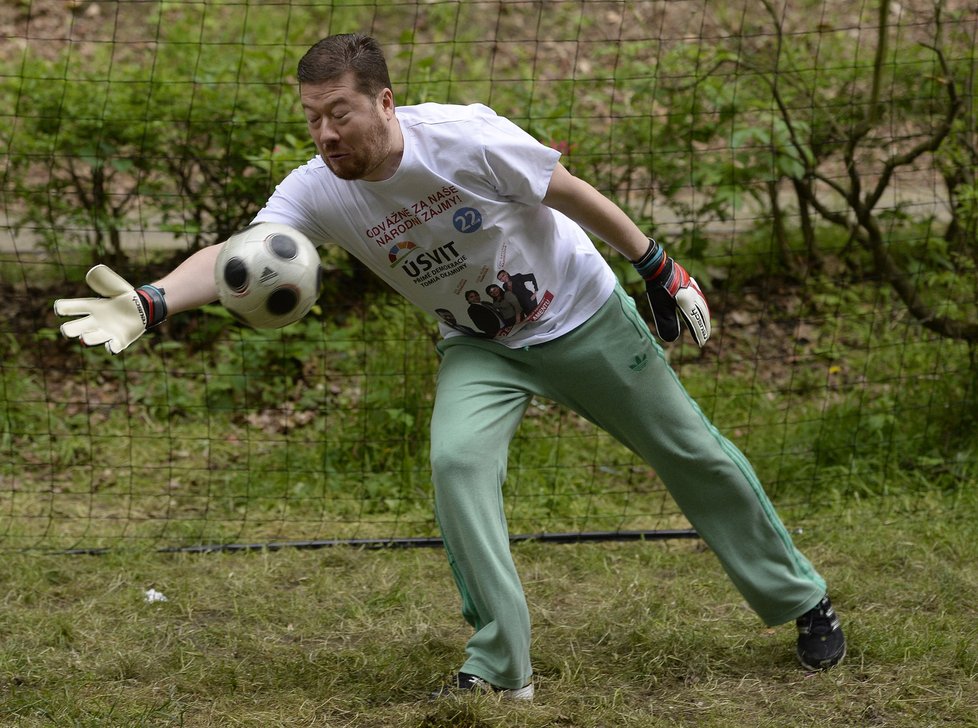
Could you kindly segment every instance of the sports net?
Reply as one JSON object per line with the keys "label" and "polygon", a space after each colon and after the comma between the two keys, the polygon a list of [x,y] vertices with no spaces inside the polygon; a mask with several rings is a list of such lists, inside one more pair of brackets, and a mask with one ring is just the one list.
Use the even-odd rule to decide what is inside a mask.
{"label": "sports net", "polygon": [[[94,261],[109,263],[137,284],[157,278],[196,248],[222,240],[249,220],[284,173],[313,154],[295,92],[294,63],[313,42],[329,33],[367,31],[386,46],[398,102],[486,103],[564,154],[565,165],[619,203],[697,277],[711,302],[715,336],[702,352],[687,339],[668,348],[671,363],[707,416],[748,455],[789,527],[804,527],[866,500],[881,514],[947,514],[975,489],[978,270],[975,92],[978,18],[971,2],[850,3],[841,0],[612,2],[301,2],[72,2],[33,0],[0,5],[0,203],[0,347],[0,549],[85,549],[365,541],[425,542],[436,537],[427,459],[428,420],[436,366],[436,323],[406,305],[341,252],[326,250],[326,287],[313,316],[275,332],[243,329],[217,305],[175,318],[116,358],[60,339],[52,299],[88,295],[83,274]],[[512,446],[505,509],[513,534],[669,534],[689,528],[651,469],[575,414],[535,400]],[[631,268],[609,250],[609,260],[630,292],[643,290]]]}

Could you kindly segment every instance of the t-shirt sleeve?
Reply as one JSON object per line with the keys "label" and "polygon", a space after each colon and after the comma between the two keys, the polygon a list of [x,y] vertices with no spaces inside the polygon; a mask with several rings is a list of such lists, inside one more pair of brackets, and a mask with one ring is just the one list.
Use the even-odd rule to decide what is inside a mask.
{"label": "t-shirt sleeve", "polygon": [[305,165],[294,170],[278,185],[261,210],[255,216],[251,222],[272,222],[291,226],[301,231],[319,247],[330,240],[330,235],[321,225],[313,202],[310,198],[309,185],[303,178],[308,172]]}
{"label": "t-shirt sleeve", "polygon": [[484,122],[482,142],[486,164],[497,192],[501,196],[514,201],[529,205],[539,204],[546,194],[554,170],[560,157],[560,152],[539,142],[511,121],[489,112]]}

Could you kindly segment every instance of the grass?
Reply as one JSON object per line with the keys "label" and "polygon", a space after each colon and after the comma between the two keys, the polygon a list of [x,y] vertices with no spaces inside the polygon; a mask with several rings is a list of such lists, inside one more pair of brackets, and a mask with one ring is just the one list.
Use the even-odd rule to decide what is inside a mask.
{"label": "grass", "polygon": [[[741,602],[709,552],[697,541],[559,546],[524,544],[514,548],[533,615],[537,699],[531,706],[500,703],[492,697],[431,705],[423,696],[459,665],[468,630],[457,613],[457,597],[439,549],[369,551],[344,548],[201,555],[119,551],[100,557],[5,554],[1,583],[0,724],[14,726],[226,726],[435,727],[556,726],[587,728],[630,726],[978,726],[978,542],[972,537],[976,508],[962,504],[938,518],[912,517],[883,522],[877,510],[849,510],[797,536],[799,544],[827,576],[850,638],[850,653],[844,666],[824,674],[807,674],[794,662],[792,626],[767,630]],[[143,595],[150,587],[164,593],[168,601],[148,604]]]}

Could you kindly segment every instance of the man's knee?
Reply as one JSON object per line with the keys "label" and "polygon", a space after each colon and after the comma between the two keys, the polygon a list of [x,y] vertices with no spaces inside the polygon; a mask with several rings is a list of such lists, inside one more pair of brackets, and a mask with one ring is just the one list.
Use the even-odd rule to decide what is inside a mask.
{"label": "man's knee", "polygon": [[457,442],[452,444],[444,443],[440,445],[432,444],[430,460],[433,475],[437,477],[441,475],[448,475],[454,477],[468,477],[498,470],[498,458],[477,447],[463,445]]}

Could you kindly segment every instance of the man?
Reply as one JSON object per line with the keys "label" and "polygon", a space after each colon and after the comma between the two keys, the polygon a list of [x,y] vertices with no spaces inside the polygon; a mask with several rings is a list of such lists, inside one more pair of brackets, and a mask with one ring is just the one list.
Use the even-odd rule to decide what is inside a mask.
{"label": "man", "polygon": [[[506,292],[515,295],[524,313],[529,314],[537,305],[536,295],[538,291],[536,279],[533,274],[518,274],[511,276],[506,270],[502,270],[497,273],[497,277]],[[533,285],[532,291],[528,285]]]}
{"label": "man", "polygon": [[[396,108],[381,47],[370,37],[353,34],[328,37],[312,47],[298,63],[299,95],[319,155],[287,176],[254,219],[295,226],[316,242],[340,244],[413,303],[439,317],[443,338],[437,348],[441,358],[431,425],[431,463],[436,513],[465,618],[474,628],[461,669],[443,692],[487,689],[515,699],[532,699],[529,613],[511,554],[501,494],[509,444],[533,395],[546,397],[574,410],[613,435],[650,463],[753,610],[770,626],[797,620],[797,654],[804,667],[817,670],[837,664],[845,655],[845,639],[827,596],[825,581],[795,547],[744,456],[714,428],[678,382],[660,348],[585,231],[606,242],[634,262],[646,282],[656,330],[666,342],[677,339],[684,324],[701,347],[710,335],[709,309],[695,281],[613,203],[559,164],[559,155],[484,106],[423,105]],[[168,315],[216,300],[213,269],[220,244],[195,253],[159,282],[135,289],[103,266],[94,268],[88,279],[101,298],[56,301],[58,314],[88,314],[63,325],[65,335],[118,352]],[[492,271],[533,271],[536,301],[520,322],[493,335],[476,336],[453,326],[468,305],[459,293],[491,282]],[[391,266],[391,247],[407,252]],[[377,227],[393,232],[377,237]]]}
{"label": "man", "polygon": [[497,335],[505,325],[504,321],[494,307],[487,302],[483,302],[478,291],[469,289],[465,294],[465,298],[469,305],[467,311],[469,317],[477,328],[486,335],[491,337]]}

